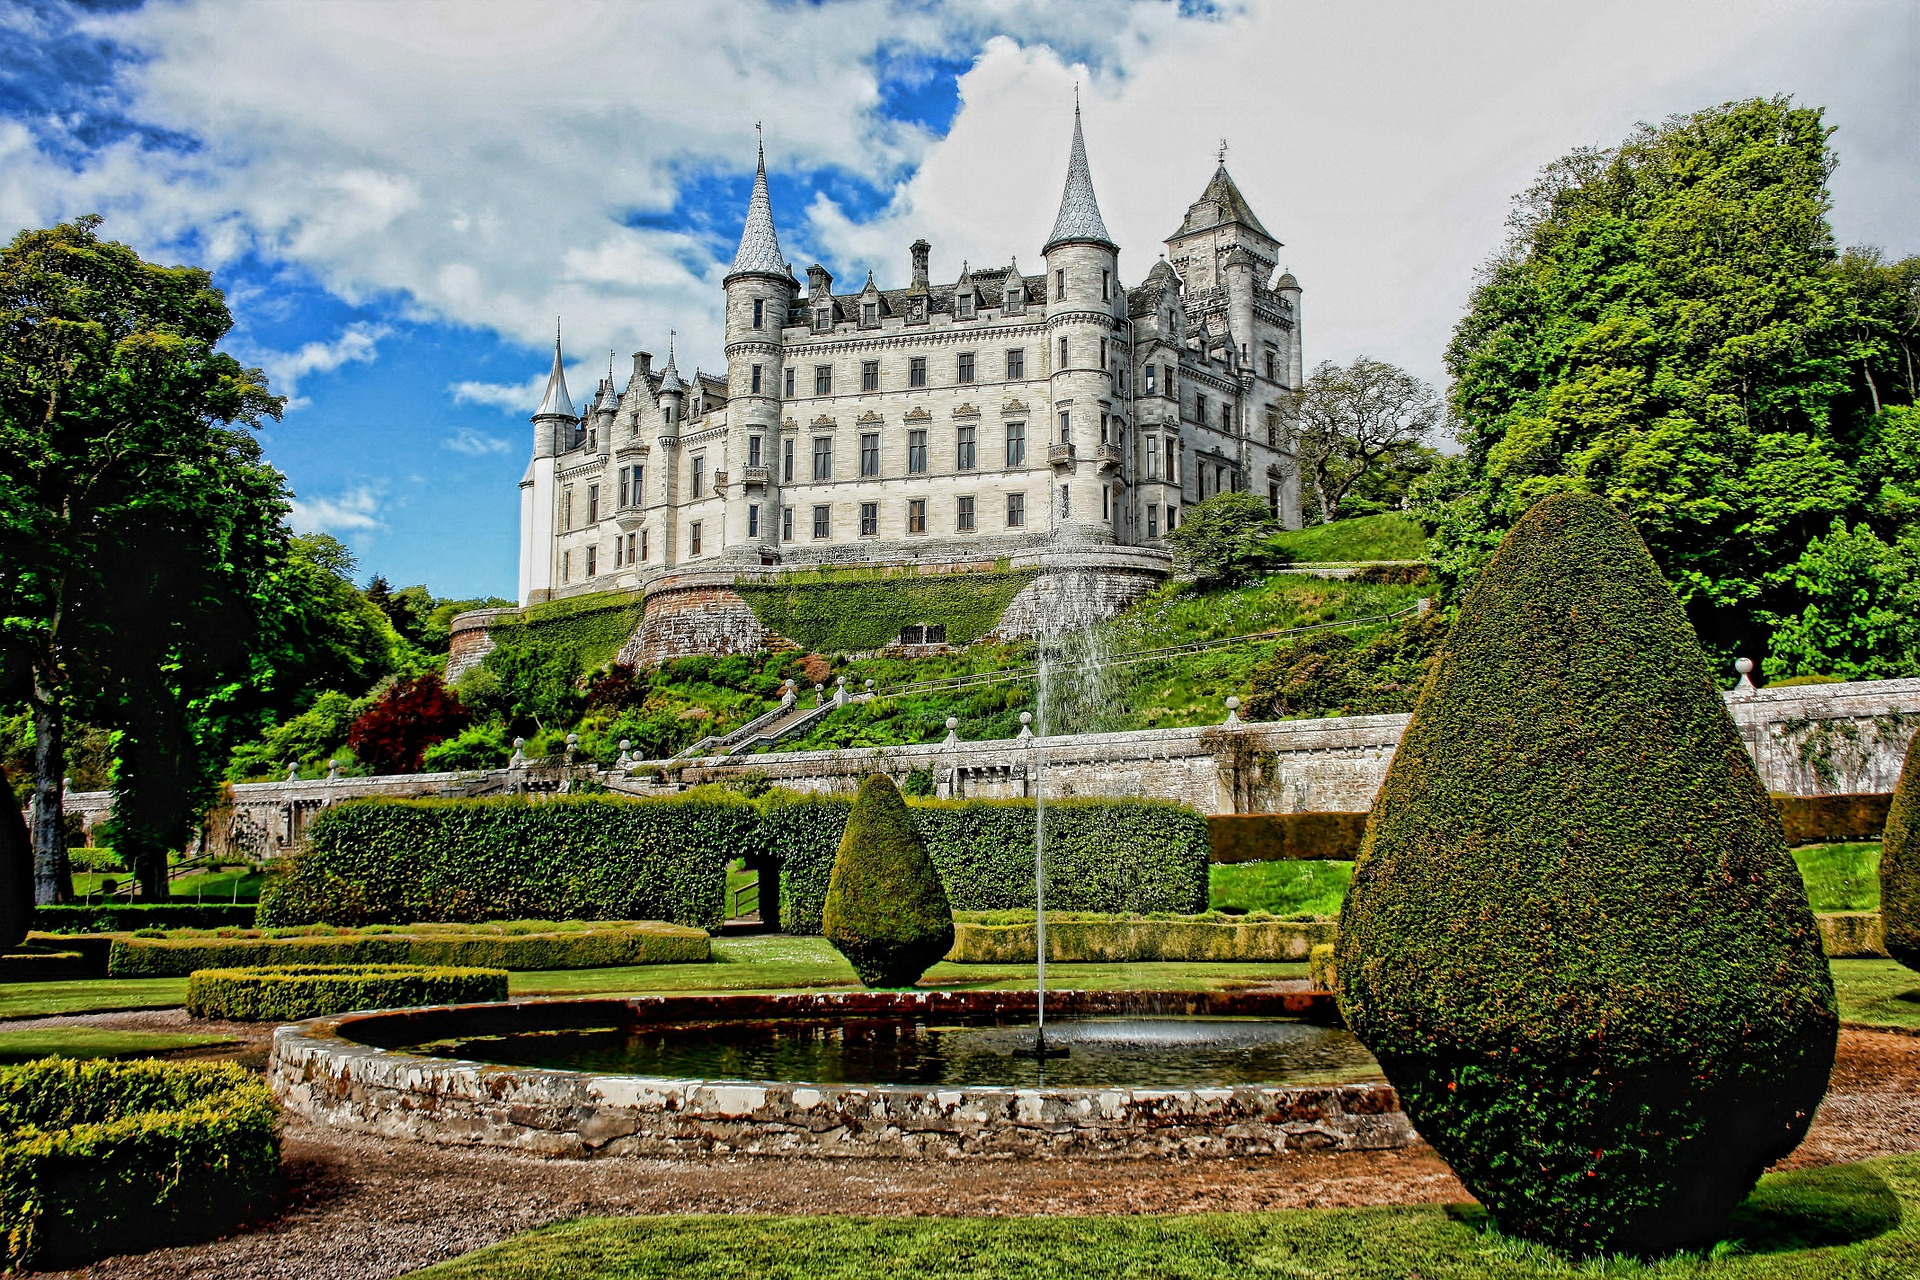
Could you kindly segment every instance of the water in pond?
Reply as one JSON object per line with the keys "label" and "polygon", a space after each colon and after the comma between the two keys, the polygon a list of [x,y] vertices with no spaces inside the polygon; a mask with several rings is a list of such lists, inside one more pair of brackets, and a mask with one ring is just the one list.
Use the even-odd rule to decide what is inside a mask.
{"label": "water in pond", "polygon": [[662,1077],[833,1084],[891,1084],[936,1086],[1175,1087],[1321,1083],[1380,1079],[1377,1065],[1351,1033],[1298,1022],[1235,1018],[1171,1017],[1049,1018],[1048,1041],[1070,1047],[1070,1056],[1041,1063],[1013,1056],[1014,1048],[1032,1044],[1032,1024],[949,1025],[903,1018],[753,1020],[517,1034],[443,1040],[411,1047],[416,1052],[518,1066]]}

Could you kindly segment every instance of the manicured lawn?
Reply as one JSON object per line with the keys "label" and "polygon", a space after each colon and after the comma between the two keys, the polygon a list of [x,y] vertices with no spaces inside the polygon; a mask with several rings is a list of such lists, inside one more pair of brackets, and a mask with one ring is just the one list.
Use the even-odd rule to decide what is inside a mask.
{"label": "manicured lawn", "polygon": [[1619,1260],[1582,1265],[1496,1234],[1481,1211],[1462,1206],[1307,1210],[1169,1216],[910,1218],[700,1216],[578,1219],[528,1233],[413,1275],[434,1280],[602,1280],[697,1276],[707,1280],[859,1280],[879,1275],[932,1280],[1217,1280],[1224,1277],[1272,1277],[1290,1280],[1515,1280],[1577,1276],[1704,1280],[1883,1280],[1920,1274],[1920,1157],[1906,1156],[1851,1165],[1768,1176],[1736,1216],[1729,1240],[1706,1256],[1686,1256],[1649,1265]]}
{"label": "manicured lawn", "polygon": [[[1843,1021],[1913,1028],[1920,1028],[1920,974],[1891,960],[1875,959],[1845,959],[1830,961]],[[1899,998],[1906,993],[1913,993],[1915,999],[1910,1001]]]}
{"label": "manicured lawn", "polygon": [[114,978],[0,984],[0,1019],[112,1010],[164,1008],[184,1004],[187,978],[114,979]]}
{"label": "manicured lawn", "polygon": [[1209,906],[1216,910],[1264,911],[1281,915],[1304,913],[1337,917],[1352,875],[1353,863],[1337,861],[1278,861],[1253,863],[1217,864],[1210,867]]}
{"label": "manicured lawn", "polygon": [[1881,845],[1876,842],[1809,846],[1792,850],[1806,885],[1813,909],[1820,912],[1877,911],[1880,907],[1880,889],[1878,875]]}
{"label": "manicured lawn", "polygon": [[1418,523],[1396,512],[1337,521],[1329,525],[1309,524],[1306,528],[1277,535],[1271,543],[1298,561],[1307,563],[1382,560],[1425,560],[1427,551],[1425,534]]}
{"label": "manicured lawn", "polygon": [[118,1058],[139,1057],[171,1050],[231,1043],[233,1038],[224,1036],[114,1030],[80,1027],[38,1030],[0,1031],[0,1063],[18,1063],[51,1056],[75,1058]]}

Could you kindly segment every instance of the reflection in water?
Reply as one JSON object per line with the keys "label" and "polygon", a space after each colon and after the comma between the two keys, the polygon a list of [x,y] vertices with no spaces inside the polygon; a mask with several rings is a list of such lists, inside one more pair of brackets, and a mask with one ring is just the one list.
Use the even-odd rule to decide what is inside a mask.
{"label": "reflection in water", "polygon": [[1042,1064],[1012,1056],[1015,1048],[1032,1045],[1031,1024],[947,1025],[903,1018],[791,1019],[677,1024],[673,1026],[515,1034],[439,1041],[412,1051],[511,1065],[662,1077],[842,1084],[1091,1087],[1174,1087],[1316,1083],[1381,1079],[1377,1065],[1351,1033],[1297,1022],[1256,1019],[1146,1017],[1049,1019],[1048,1041],[1071,1047],[1071,1056]]}

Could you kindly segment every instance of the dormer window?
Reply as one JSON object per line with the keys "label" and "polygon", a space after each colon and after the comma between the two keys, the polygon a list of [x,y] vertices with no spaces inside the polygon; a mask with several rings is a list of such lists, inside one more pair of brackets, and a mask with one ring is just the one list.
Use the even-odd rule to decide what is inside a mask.
{"label": "dormer window", "polygon": [[829,332],[832,328],[832,310],[829,306],[817,308],[814,314],[814,331],[821,333]]}
{"label": "dormer window", "polygon": [[863,327],[875,327],[879,324],[878,307],[877,302],[866,302],[862,304],[861,321]]}
{"label": "dormer window", "polygon": [[975,317],[975,297],[971,290],[958,295],[957,302],[957,312],[959,317],[965,319]]}
{"label": "dormer window", "polygon": [[1009,277],[1010,281],[1004,293],[1002,310],[1007,314],[1020,314],[1024,308],[1024,291],[1021,283],[1017,277]]}

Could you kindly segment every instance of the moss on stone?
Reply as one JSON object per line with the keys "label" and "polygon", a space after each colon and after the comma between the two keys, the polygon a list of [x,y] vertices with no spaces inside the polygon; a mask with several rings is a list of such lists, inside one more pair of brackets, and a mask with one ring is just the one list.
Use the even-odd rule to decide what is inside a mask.
{"label": "moss on stone", "polygon": [[952,911],[940,879],[897,788],[887,776],[875,773],[862,781],[834,862],[822,914],[822,934],[850,961],[863,983],[870,987],[908,987],[946,954],[955,941]]}
{"label": "moss on stone", "polygon": [[1881,900],[1886,949],[1890,956],[1909,969],[1920,969],[1920,733],[1916,733],[1908,746],[1885,824],[1880,865]]}
{"label": "moss on stone", "polygon": [[1764,1168],[1798,1145],[1823,1094],[1838,1032],[1834,993],[1815,923],[1776,817],[1683,612],[1635,529],[1599,497],[1563,493],[1538,502],[1515,526],[1466,597],[1377,798],[1341,920],[1334,977],[1348,1023],[1376,1055],[1417,1127],[1508,1232],[1575,1252],[1660,1252],[1712,1243]]}

